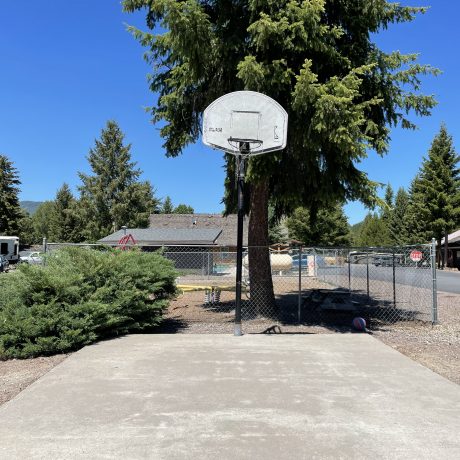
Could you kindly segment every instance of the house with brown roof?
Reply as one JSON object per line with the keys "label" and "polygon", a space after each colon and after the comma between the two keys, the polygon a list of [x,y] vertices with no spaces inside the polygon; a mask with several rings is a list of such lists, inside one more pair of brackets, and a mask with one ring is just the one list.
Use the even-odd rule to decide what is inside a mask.
{"label": "house with brown roof", "polygon": [[[208,274],[212,272],[218,260],[222,261],[224,257],[232,261],[235,257],[237,242],[237,215],[222,216],[221,214],[154,214],[150,216],[149,227],[144,229],[134,228],[124,228],[101,239],[100,243],[113,246],[117,246],[122,239],[128,235],[132,236],[136,245],[147,251],[154,251],[161,248],[165,248],[165,256],[175,262],[176,268],[197,270],[202,274]],[[248,246],[248,223],[246,218],[243,225],[243,245]]]}
{"label": "house with brown roof", "polygon": [[[150,215],[149,229],[169,230],[172,234],[187,229],[193,233],[194,232],[198,235],[205,230],[220,230],[220,232],[212,243],[206,246],[211,246],[229,248],[236,248],[237,242],[237,215],[233,214],[226,216],[219,214],[209,214],[201,213],[197,214],[154,214]],[[247,247],[248,241],[248,223],[246,218],[243,225],[243,245]],[[184,242],[184,245],[191,245]]]}
{"label": "house with brown roof", "polygon": [[[168,246],[198,248],[225,248],[232,249],[237,247],[237,215],[222,216],[221,214],[154,214],[150,216],[149,227],[144,229],[134,228],[121,229],[98,241],[101,243],[115,246],[126,235],[132,235],[138,246],[147,247],[163,247]],[[247,246],[248,236],[248,227],[246,219],[243,226],[243,245]]]}

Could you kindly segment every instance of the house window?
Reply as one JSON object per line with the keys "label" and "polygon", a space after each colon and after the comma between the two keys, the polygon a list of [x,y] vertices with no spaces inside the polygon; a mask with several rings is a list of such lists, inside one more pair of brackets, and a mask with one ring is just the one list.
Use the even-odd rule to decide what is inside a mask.
{"label": "house window", "polygon": [[7,255],[8,253],[8,243],[1,243],[0,252],[3,255]]}

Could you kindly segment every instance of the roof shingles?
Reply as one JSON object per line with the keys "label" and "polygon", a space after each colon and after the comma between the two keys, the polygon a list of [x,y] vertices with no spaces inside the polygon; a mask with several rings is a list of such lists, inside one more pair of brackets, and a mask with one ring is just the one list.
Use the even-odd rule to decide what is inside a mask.
{"label": "roof shingles", "polygon": [[[154,214],[150,216],[149,229],[132,229],[120,230],[100,240],[101,243],[112,244],[117,244],[125,234],[131,234],[138,245],[161,246],[165,245],[190,246],[214,246],[235,247],[237,243],[237,215],[229,215],[225,217],[220,214]],[[246,219],[243,225],[243,245],[247,245],[248,237],[248,227]]]}
{"label": "roof shingles", "polygon": [[[237,215],[233,214],[226,216],[219,214],[151,214],[149,228],[188,229],[186,228],[203,229],[221,229],[222,232],[217,239],[215,244],[221,246],[236,246],[237,242]],[[243,225],[243,245],[247,246],[248,236],[248,224],[246,218]]]}
{"label": "roof shingles", "polygon": [[194,228],[182,229],[154,228],[140,229],[136,228],[134,229],[126,229],[126,233],[124,230],[120,230],[100,240],[101,243],[111,244],[115,244],[119,242],[122,237],[126,234],[131,234],[135,241],[139,245],[151,245],[155,246],[172,245],[215,245],[217,239],[221,233],[221,229],[204,229]]}

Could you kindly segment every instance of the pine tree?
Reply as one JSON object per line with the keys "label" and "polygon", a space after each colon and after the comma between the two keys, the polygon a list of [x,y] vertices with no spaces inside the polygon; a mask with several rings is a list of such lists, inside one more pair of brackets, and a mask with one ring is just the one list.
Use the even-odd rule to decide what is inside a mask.
{"label": "pine tree", "polygon": [[30,214],[24,209],[22,209],[22,216],[19,221],[19,230],[18,234],[20,241],[20,246],[25,245],[27,246],[39,243],[41,241],[35,232],[32,216],[31,218]]}
{"label": "pine tree", "polygon": [[15,236],[19,234],[20,227],[19,222],[24,217],[19,203],[20,182],[18,172],[11,161],[5,155],[0,155],[0,234],[4,235]]}
{"label": "pine tree", "polygon": [[388,227],[389,224],[394,206],[394,193],[391,184],[387,184],[385,191],[384,203],[385,205],[382,209],[382,213],[381,215],[383,220]]}
{"label": "pine tree", "polygon": [[350,235],[351,245],[354,247],[359,246],[359,237],[364,221],[362,221],[357,223],[350,226]]}
{"label": "pine tree", "polygon": [[286,243],[289,236],[289,232],[287,226],[287,220],[284,216],[280,218],[276,215],[273,206],[269,206],[268,214],[269,222],[269,228],[268,232],[269,236],[269,241],[270,245],[278,243]]}
{"label": "pine tree", "polygon": [[58,242],[58,233],[56,213],[56,206],[54,201],[46,201],[41,203],[35,212],[32,217],[32,221],[35,235],[36,235],[37,242],[41,242],[43,238],[47,238],[48,241],[53,242]]}
{"label": "pine tree", "polygon": [[[452,138],[448,133],[446,127],[442,125],[439,132],[435,137],[429,150],[428,155],[423,162],[418,175],[414,180],[411,186],[410,199],[410,212],[412,224],[418,227],[416,233],[426,242],[433,238],[437,240],[438,248],[441,248],[441,240],[448,233],[456,229],[460,224],[460,172],[458,168],[459,158],[455,151]],[[438,257],[438,266],[444,266],[444,258]]]}
{"label": "pine tree", "polygon": [[176,207],[175,207],[173,212],[176,214],[193,214],[194,212],[194,208],[191,206],[184,204],[180,204]]}
{"label": "pine tree", "polygon": [[79,221],[77,212],[76,211],[76,201],[69,188],[68,184],[64,183],[61,188],[57,191],[55,199],[56,236],[57,242],[79,242],[80,238],[79,235],[81,222]]}
{"label": "pine tree", "polygon": [[86,223],[86,227],[83,232],[87,240],[98,240],[125,225],[129,227],[147,227],[150,214],[156,211],[159,205],[159,200],[154,197],[154,193],[149,182],[139,182],[141,170],[135,168],[136,163],[131,162],[131,145],[123,145],[124,136],[116,122],[110,120],[102,131],[100,139],[95,141],[95,147],[91,149],[87,158],[91,167],[93,175],[79,173],[82,184],[79,188],[81,195],[80,211],[87,213],[83,218]]}
{"label": "pine tree", "polygon": [[402,186],[397,192],[394,204],[394,207],[389,220],[389,231],[390,241],[392,245],[400,246],[402,245],[409,244],[410,240],[409,204],[409,195]]}
{"label": "pine tree", "polygon": [[[383,155],[388,149],[389,127],[401,124],[403,128],[414,128],[413,123],[404,115],[412,111],[419,115],[428,115],[435,103],[433,97],[420,94],[420,74],[437,73],[436,69],[416,63],[417,54],[385,53],[372,41],[373,34],[393,23],[409,22],[426,9],[403,6],[383,0],[377,2],[332,0],[226,1],[194,0],[123,0],[124,11],[146,10],[147,33],[131,27],[131,32],[147,49],[146,60],[154,67],[149,79],[151,91],[159,95],[157,104],[151,109],[154,122],[165,122],[160,130],[168,157],[179,155],[186,146],[199,138],[202,111],[216,98],[228,92],[245,89],[262,92],[274,98],[285,108],[289,116],[288,146],[284,151],[251,159],[247,171],[249,194],[249,246],[265,248],[268,244],[268,203],[274,203],[277,215],[289,215],[297,206],[305,206],[313,212],[332,203],[355,199],[373,205],[376,199],[375,184],[356,166],[370,148]],[[267,251],[249,256],[251,284],[266,305],[274,305],[269,256]],[[234,175],[234,159],[226,155],[227,185],[231,185]],[[225,200],[228,213],[235,201],[233,188],[226,188]],[[157,24],[167,29],[162,33]]]}
{"label": "pine tree", "polygon": [[304,245],[311,245],[312,235],[310,213],[306,208],[299,207],[287,218],[286,225],[288,229],[289,235],[289,239],[297,241],[301,241]]}
{"label": "pine tree", "polygon": [[311,246],[327,246],[331,247],[350,246],[350,228],[346,217],[341,206],[337,205],[333,207],[319,210],[316,216],[312,217],[310,213],[307,209],[301,207],[296,209],[291,217],[286,220],[290,238],[301,241],[306,245]]}
{"label": "pine tree", "polygon": [[409,244],[415,244],[423,242],[427,242],[431,239],[426,229],[426,223],[421,216],[424,206],[424,199],[421,188],[421,182],[420,173],[417,173],[411,182],[408,190],[409,202],[407,213],[408,228],[409,232],[408,240]]}
{"label": "pine tree", "polygon": [[369,213],[365,218],[359,232],[357,240],[357,245],[361,247],[380,247],[387,246],[389,241],[388,230],[382,218],[376,213]]}
{"label": "pine tree", "polygon": [[167,195],[163,202],[161,210],[162,215],[163,214],[169,214],[173,213],[174,209],[174,207],[171,198],[168,196]]}

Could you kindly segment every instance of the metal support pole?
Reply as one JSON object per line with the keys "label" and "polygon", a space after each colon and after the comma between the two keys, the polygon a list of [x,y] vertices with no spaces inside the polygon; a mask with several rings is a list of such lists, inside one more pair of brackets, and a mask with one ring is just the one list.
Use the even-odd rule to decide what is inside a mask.
{"label": "metal support pole", "polygon": [[370,253],[366,252],[366,271],[367,289],[367,296],[369,299],[370,295],[370,291],[369,276],[369,254]]}
{"label": "metal support pole", "polygon": [[351,295],[351,261],[350,252],[348,255],[348,287],[350,295]]}
{"label": "metal support pole", "polygon": [[392,258],[392,267],[393,285],[393,298],[394,308],[397,308],[396,297],[396,282],[395,263],[395,254],[393,249]]}
{"label": "metal support pole", "polygon": [[[301,266],[302,252],[302,246],[299,246],[299,252],[298,256],[299,256],[298,268],[299,272],[298,281],[298,322],[300,325],[301,321],[301,305],[302,301],[301,297],[302,293],[301,272],[302,264]],[[307,268],[308,266],[308,255],[307,257]]]}
{"label": "metal support pole", "polygon": [[444,250],[443,265],[443,269],[448,267],[448,233],[449,232],[445,231],[444,242]]}
{"label": "metal support pole", "polygon": [[42,247],[43,253],[46,253],[47,251],[47,238],[45,237],[43,238]]}
{"label": "metal support pole", "polygon": [[338,252],[339,251],[335,250],[335,263],[336,281],[336,286],[339,287],[339,283],[338,278],[339,280],[338,267]]}
{"label": "metal support pole", "polygon": [[436,239],[433,237],[431,245],[431,257],[432,279],[432,324],[438,324],[437,298],[437,283],[436,260]]}
{"label": "metal support pole", "polygon": [[238,211],[237,234],[237,256],[236,279],[236,290],[235,313],[235,323],[234,336],[242,336],[241,315],[241,304],[242,282],[243,235],[244,203],[244,185],[245,163],[244,155],[249,153],[249,143],[240,142],[240,155],[236,156],[237,183],[238,199]]}

